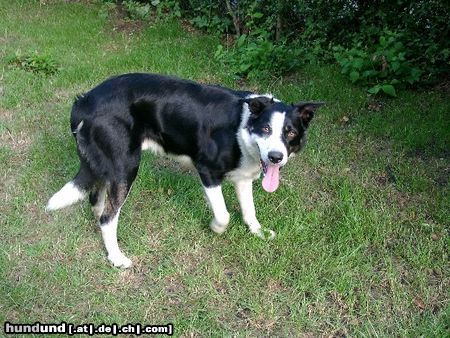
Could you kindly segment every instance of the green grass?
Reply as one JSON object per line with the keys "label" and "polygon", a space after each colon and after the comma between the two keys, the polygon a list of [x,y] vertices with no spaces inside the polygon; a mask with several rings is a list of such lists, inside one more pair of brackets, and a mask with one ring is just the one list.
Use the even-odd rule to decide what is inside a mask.
{"label": "green grass", "polygon": [[[270,91],[285,101],[316,100],[328,102],[312,122],[308,147],[283,170],[281,187],[275,194],[267,194],[255,183],[255,200],[260,223],[277,231],[278,237],[269,243],[252,236],[243,224],[231,184],[225,184],[224,193],[232,218],[230,229],[220,237],[208,230],[210,217],[196,174],[184,172],[171,162],[145,154],[137,180],[121,215],[119,234],[121,248],[135,263],[129,271],[112,268],[107,262],[100,235],[87,202],[50,214],[43,212],[47,199],[76,173],[78,161],[68,122],[72,98],[115,73],[138,71],[165,73],[209,83],[221,83],[238,88],[228,70],[213,59],[217,39],[185,30],[177,23],[152,23],[132,31],[133,24],[99,16],[100,6],[86,2],[58,2],[12,1],[0,0],[0,140],[1,195],[0,210],[0,321],[25,322],[119,323],[136,322],[147,324],[174,323],[177,336],[239,335],[262,336],[443,336],[448,333],[449,307],[448,227],[449,223],[449,93],[435,90],[400,93],[398,98],[375,100],[348,83],[333,66],[308,66],[291,76],[274,81],[247,84],[247,88]],[[58,64],[58,73],[48,76],[29,72],[7,63],[16,53],[39,55]],[[343,116],[349,117],[349,123],[340,123]]]}

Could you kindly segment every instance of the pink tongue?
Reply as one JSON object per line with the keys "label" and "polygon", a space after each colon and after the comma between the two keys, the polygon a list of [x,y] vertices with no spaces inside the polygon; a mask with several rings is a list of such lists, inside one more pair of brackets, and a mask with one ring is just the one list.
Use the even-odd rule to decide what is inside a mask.
{"label": "pink tongue", "polygon": [[269,164],[267,167],[267,171],[262,181],[262,185],[264,189],[268,192],[273,192],[278,188],[279,184],[279,166]]}

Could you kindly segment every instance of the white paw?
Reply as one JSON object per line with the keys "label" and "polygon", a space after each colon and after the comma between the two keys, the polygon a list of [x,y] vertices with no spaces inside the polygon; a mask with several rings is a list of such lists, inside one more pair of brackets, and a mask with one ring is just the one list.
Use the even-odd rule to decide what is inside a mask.
{"label": "white paw", "polygon": [[117,253],[119,254],[109,255],[108,256],[108,260],[116,267],[127,268],[131,267],[132,263],[132,261],[124,255],[121,253]]}
{"label": "white paw", "polygon": [[273,230],[260,228],[251,231],[252,233],[261,238],[267,240],[271,240],[275,238],[276,234]]}
{"label": "white paw", "polygon": [[224,222],[221,223],[219,222],[214,218],[211,222],[210,226],[211,230],[218,234],[221,234],[225,232],[228,226],[228,222],[224,223]]}

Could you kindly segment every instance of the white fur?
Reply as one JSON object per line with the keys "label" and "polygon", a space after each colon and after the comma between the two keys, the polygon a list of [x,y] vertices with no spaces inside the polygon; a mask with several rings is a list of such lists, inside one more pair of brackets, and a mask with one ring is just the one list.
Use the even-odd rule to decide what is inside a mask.
{"label": "white fur", "polygon": [[169,154],[168,157],[173,159],[182,165],[183,167],[191,169],[195,169],[195,166],[192,160],[189,156],[185,155],[173,155]]}
{"label": "white fur", "polygon": [[[237,196],[239,201],[244,222],[249,226],[249,230],[254,234],[262,238],[265,238],[262,228],[259,222],[256,217],[256,212],[254,204],[252,189],[252,180],[243,180],[235,182],[235,188]],[[268,230],[270,234],[268,239],[273,239],[275,236],[275,232],[271,230]]]}
{"label": "white fur", "polygon": [[288,156],[286,147],[282,140],[282,136],[284,123],[285,119],[285,112],[275,112],[272,116],[270,121],[271,133],[268,137],[261,137],[257,135],[252,135],[253,138],[258,145],[260,152],[261,159],[266,163],[271,163],[268,156],[269,152],[274,151],[281,152],[283,155],[283,159],[278,165],[282,166],[286,164],[288,159]]}
{"label": "white fur", "polygon": [[117,234],[118,220],[120,212],[120,209],[119,209],[113,219],[108,223],[100,226],[105,247],[107,251],[108,255],[108,259],[115,267],[129,268],[132,264],[131,260],[124,255],[119,248],[117,238]]}
{"label": "white fur", "polygon": [[70,205],[75,203],[83,199],[87,194],[86,192],[80,189],[72,182],[69,182],[60,190],[51,197],[46,207],[46,211],[51,211],[63,208]]}
{"label": "white fur", "polygon": [[223,195],[221,185],[214,187],[204,187],[205,194],[208,202],[214,214],[214,218],[211,223],[210,226],[213,231],[220,234],[224,232],[228,225],[230,219],[230,215],[227,210]]}
{"label": "white fur", "polygon": [[189,156],[185,155],[177,155],[167,154],[164,150],[162,146],[156,142],[150,139],[146,139],[142,142],[141,146],[141,150],[149,150],[153,152],[154,154],[162,156],[166,156],[175,160],[185,167],[190,168],[194,168],[194,165],[192,160]]}
{"label": "white fur", "polygon": [[149,150],[153,152],[154,154],[159,155],[165,155],[165,152],[162,146],[156,142],[150,139],[146,139],[142,142],[141,147],[141,149],[144,150]]}
{"label": "white fur", "polygon": [[253,200],[252,185],[252,180],[242,180],[235,183],[235,188],[237,196],[239,201],[244,222],[248,225],[252,233],[256,233],[260,230],[261,226],[259,222],[256,217],[256,212]]}
{"label": "white fur", "polygon": [[271,99],[273,99],[274,102],[282,102],[279,99],[275,98],[272,94],[268,93],[264,94],[251,94],[246,96],[246,99],[254,98],[259,97],[265,97]]}

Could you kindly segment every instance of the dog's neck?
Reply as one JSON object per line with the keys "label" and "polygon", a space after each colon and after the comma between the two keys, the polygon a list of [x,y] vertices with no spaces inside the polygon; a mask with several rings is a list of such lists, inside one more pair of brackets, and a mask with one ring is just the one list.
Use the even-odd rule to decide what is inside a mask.
{"label": "dog's neck", "polygon": [[249,119],[251,114],[247,103],[243,103],[243,106],[241,120],[237,134],[237,138],[240,149],[243,156],[253,160],[253,161],[259,165],[260,159],[260,154],[257,143],[252,139],[248,128],[247,127]]}

